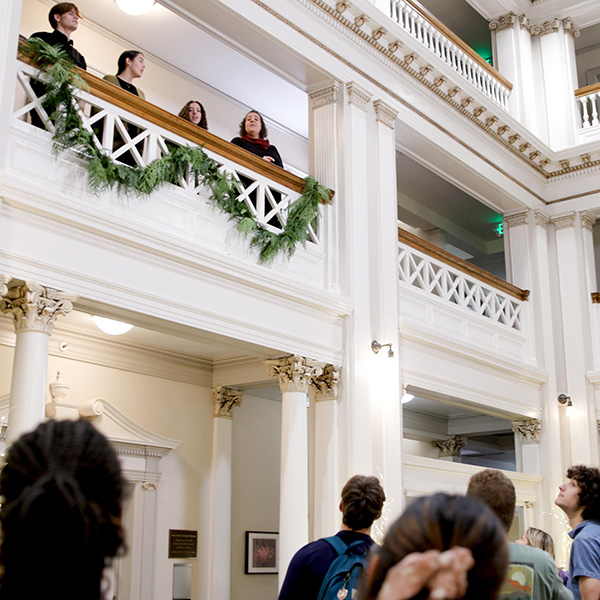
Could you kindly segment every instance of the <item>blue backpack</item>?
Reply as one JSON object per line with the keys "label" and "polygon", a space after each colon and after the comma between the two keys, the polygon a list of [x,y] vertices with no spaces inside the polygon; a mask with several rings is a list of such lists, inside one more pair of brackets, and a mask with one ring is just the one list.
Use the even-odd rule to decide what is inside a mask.
{"label": "blue backpack", "polygon": [[356,589],[361,578],[367,562],[368,546],[364,541],[357,541],[347,546],[337,535],[323,539],[335,549],[338,555],[329,568],[322,583],[317,600],[353,600],[356,596]]}

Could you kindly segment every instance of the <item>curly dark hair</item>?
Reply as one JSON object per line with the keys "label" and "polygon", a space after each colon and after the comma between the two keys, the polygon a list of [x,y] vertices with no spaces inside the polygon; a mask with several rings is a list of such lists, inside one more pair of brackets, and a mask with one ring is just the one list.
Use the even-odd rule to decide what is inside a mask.
{"label": "curly dark hair", "polygon": [[195,103],[199,105],[202,113],[202,116],[198,126],[205,130],[208,130],[207,119],[206,112],[203,105],[197,100],[190,100],[184,105],[178,114],[178,117],[182,118],[190,122],[189,115],[189,109],[191,104]]}
{"label": "curly dark hair", "polygon": [[346,483],[341,493],[342,503],[343,522],[346,526],[355,531],[370,527],[375,520],[381,516],[382,508],[386,498],[384,491],[377,478],[373,476],[355,475]]}
{"label": "curly dark hair", "polygon": [[[391,526],[381,546],[376,552],[379,560],[373,564],[359,599],[364,600],[373,600],[377,597],[388,570],[412,552],[423,552],[434,549],[442,552],[456,546],[461,546],[471,550],[475,564],[467,573],[467,591],[464,600],[495,600],[499,589],[504,579],[508,563],[508,546],[506,532],[498,517],[482,502],[474,498],[437,493],[431,496],[416,498]],[[423,590],[412,600],[423,600],[429,597],[430,590]]]}
{"label": "curly dark hair", "polygon": [[600,520],[600,471],[598,468],[581,465],[574,465],[568,469],[566,475],[569,480],[574,479],[577,483],[580,489],[579,500],[579,506],[583,507],[582,518],[585,520]]}
{"label": "curly dark hair", "polygon": [[239,129],[239,133],[240,137],[247,134],[245,127],[245,121],[248,116],[253,113],[258,115],[260,119],[261,124],[261,128],[259,134],[260,138],[266,139],[268,135],[268,131],[263,118],[261,114],[257,110],[251,109],[244,117],[244,119],[240,122]]}
{"label": "curly dark hair", "polygon": [[123,545],[124,539],[121,523],[121,505],[125,485],[116,453],[103,435],[87,421],[57,421],[51,420],[38,426],[35,430],[20,437],[9,449],[5,465],[0,475],[0,493],[3,497],[0,513],[0,522],[3,538],[0,548],[0,563],[3,569],[0,579],[0,599],[32,599],[47,596],[50,588],[63,600],[98,600],[102,598],[101,583],[103,570]]}
{"label": "curly dark hair", "polygon": [[514,486],[512,482],[505,474],[500,471],[492,469],[485,469],[473,475],[469,481],[466,495],[480,500],[490,507],[494,513],[498,516],[508,532],[513,521],[514,517],[516,502],[516,494]]}

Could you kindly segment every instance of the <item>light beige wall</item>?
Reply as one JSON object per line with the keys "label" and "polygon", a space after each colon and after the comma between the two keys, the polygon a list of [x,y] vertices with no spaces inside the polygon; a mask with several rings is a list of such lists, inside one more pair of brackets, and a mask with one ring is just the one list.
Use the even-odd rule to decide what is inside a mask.
{"label": "light beige wall", "polygon": [[245,531],[277,532],[279,517],[279,488],[281,409],[281,403],[251,396],[246,392],[242,406],[235,409],[233,421],[232,484],[232,509],[231,600],[275,600],[277,596],[277,574],[244,574],[245,548]]}
{"label": "light beige wall", "polygon": [[432,458],[439,458],[439,451],[430,444],[432,443],[403,438],[402,443],[403,455],[406,454],[417,456]]}
{"label": "light beige wall", "polygon": [[577,68],[578,86],[580,87],[584,87],[588,85],[586,75],[586,71],[600,67],[600,47],[595,47],[586,52],[578,53],[576,59]]}
{"label": "light beige wall", "polygon": [[[10,391],[12,367],[13,362],[14,350],[13,348],[6,346],[0,344],[0,398],[7,396]],[[6,317],[0,317],[1,318],[8,318]]]}
{"label": "light beige wall", "polygon": [[66,401],[75,403],[92,398],[102,398],[114,404],[135,422],[158,434],[180,440],[180,446],[161,461],[162,476],[157,494],[157,512],[155,550],[154,586],[155,598],[171,599],[173,560],[168,559],[168,529],[190,529],[199,531],[199,556],[193,563],[193,589],[197,591],[195,598],[199,600],[207,576],[208,552],[208,541],[202,533],[209,530],[211,449],[212,445],[212,398],[210,389],[56,357],[49,357],[48,380],[54,382],[57,370],[61,370],[63,382],[71,385]]}
{"label": "light beige wall", "polygon": [[[233,99],[221,96],[203,82],[175,70],[169,69],[154,56],[145,52],[146,68],[143,77],[135,81],[135,85],[144,91],[147,100],[176,115],[187,100],[196,99],[201,101],[206,110],[208,118],[209,130],[224,139],[229,140],[238,135],[239,124],[248,109]],[[85,57],[89,72],[98,76],[115,73],[118,56],[125,50],[132,48],[131,44],[111,34],[104,34],[99,28],[83,19],[72,37],[75,46]],[[308,172],[308,146],[306,140],[271,125],[269,129],[269,139],[279,150],[285,163],[304,172]],[[47,19],[49,4],[41,0],[23,0],[23,6],[20,30],[21,35],[28,37],[35,32],[49,30],[49,24]]]}

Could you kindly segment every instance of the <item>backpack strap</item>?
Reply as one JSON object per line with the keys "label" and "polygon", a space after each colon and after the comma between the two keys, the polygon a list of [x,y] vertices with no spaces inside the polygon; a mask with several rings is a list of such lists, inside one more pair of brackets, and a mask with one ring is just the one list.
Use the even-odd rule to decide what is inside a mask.
{"label": "backpack strap", "polygon": [[338,536],[332,536],[327,538],[323,538],[323,540],[330,544],[336,551],[339,556],[348,553],[348,550],[353,550],[352,554],[362,554],[355,551],[359,546],[366,545],[366,540],[360,540],[356,541],[349,545],[348,545]]}

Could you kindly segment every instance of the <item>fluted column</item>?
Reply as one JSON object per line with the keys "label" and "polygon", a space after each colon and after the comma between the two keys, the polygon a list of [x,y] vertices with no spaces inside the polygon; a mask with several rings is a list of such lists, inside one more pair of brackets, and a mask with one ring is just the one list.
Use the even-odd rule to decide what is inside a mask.
{"label": "fluted column", "polygon": [[309,385],[311,381],[322,373],[324,365],[300,356],[289,356],[280,359],[265,361],[269,375],[278,378],[282,396],[281,450],[280,478],[279,587],[281,586],[291,559],[295,552],[308,542],[308,425],[307,404]]}
{"label": "fluted column", "polygon": [[213,407],[214,411],[211,480],[211,515],[209,580],[209,599],[214,600],[230,600],[231,531],[232,467],[232,421],[234,407],[242,405],[243,391],[222,387],[213,388]]}
{"label": "fluted column", "polygon": [[591,325],[591,291],[589,285],[585,254],[585,230],[592,227],[589,218],[579,213],[572,212],[550,219],[555,229],[558,284],[564,348],[562,354],[564,362],[564,375],[558,383],[563,386],[558,391],[570,396],[574,405],[573,416],[566,420],[570,433],[571,463],[597,464],[598,460],[598,446],[595,426],[596,412],[593,394],[585,374],[591,367],[591,345],[589,333]]}
{"label": "fluted column", "polygon": [[65,293],[31,282],[27,282],[8,289],[0,301],[0,312],[12,315],[15,327],[16,337],[9,410],[7,444],[11,443],[23,433],[33,429],[44,420],[45,414],[48,348],[49,340],[57,316],[66,314],[72,310],[72,303],[78,296]]}
{"label": "fluted column", "polygon": [[[340,84],[336,80],[309,90],[309,101],[310,105],[309,120],[309,170],[320,183],[334,190],[339,190],[338,167],[338,124],[339,110],[338,106],[341,98]],[[327,286],[334,291],[338,293],[340,284],[338,240],[339,232],[339,210],[337,200],[327,211],[326,217],[321,222],[319,235],[325,245],[327,266]]]}
{"label": "fluted column", "polygon": [[338,387],[341,369],[329,364],[323,368],[322,374],[313,380],[311,384],[315,403],[315,450],[314,469],[313,538],[319,538],[331,535],[339,525],[339,492],[341,488],[339,473],[339,446],[338,401]]}
{"label": "fluted column", "polygon": [[[0,140],[7,140],[12,112],[14,108],[14,99],[16,80],[14,67],[17,51],[22,4],[21,0],[0,1]],[[0,171],[4,166],[10,144],[3,142],[0,146]]]}
{"label": "fluted column", "polygon": [[535,419],[512,421],[515,438],[516,466],[518,471],[529,474],[537,475],[541,475],[540,453],[539,440],[540,442],[541,425],[539,421]]}

